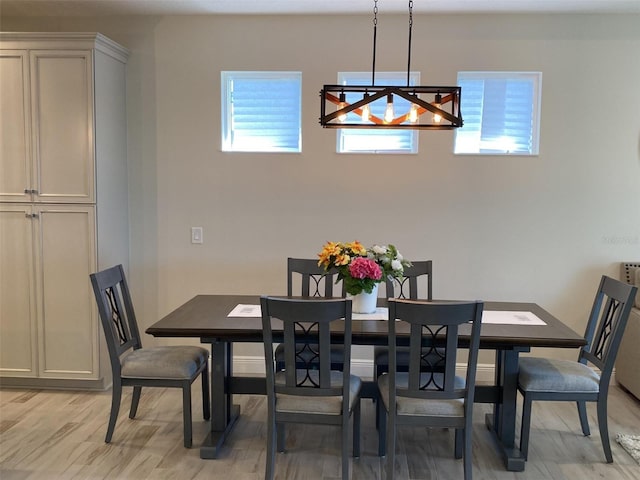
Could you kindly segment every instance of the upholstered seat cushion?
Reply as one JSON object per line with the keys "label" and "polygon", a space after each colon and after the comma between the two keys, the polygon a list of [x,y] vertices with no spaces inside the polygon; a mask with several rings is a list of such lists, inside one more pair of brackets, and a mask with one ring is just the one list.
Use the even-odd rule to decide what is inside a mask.
{"label": "upholstered seat cushion", "polygon": [[519,385],[521,389],[526,391],[559,392],[592,393],[599,391],[599,375],[591,367],[575,361],[529,357],[525,357],[520,360],[519,375]]}
{"label": "upholstered seat cushion", "polygon": [[[330,414],[339,415],[342,413],[342,396],[302,396],[276,393],[276,411],[281,412]],[[358,376],[350,375],[349,386],[350,391],[349,402],[350,412],[358,397],[361,387],[362,381]],[[343,373],[338,371],[331,371],[331,387],[338,387],[342,385],[343,377]],[[304,379],[308,372],[314,382],[318,382],[318,371],[313,371],[299,370],[299,378]],[[275,378],[276,385],[285,385],[285,372],[277,372]]]}
{"label": "upholstered seat cushion", "polygon": [[208,361],[209,352],[203,348],[195,346],[158,346],[133,350],[121,357],[121,376],[134,378],[190,379],[203,364]]}
{"label": "upholstered seat cushion", "polygon": [[[445,399],[424,399],[404,397],[396,395],[397,415],[426,416],[445,416],[447,417],[454,416],[464,417],[464,401],[462,398],[449,400]],[[388,373],[384,373],[378,379],[378,387],[380,391],[382,400],[389,411],[389,399],[390,377]],[[408,385],[408,373],[398,372],[396,375],[396,381],[398,389],[406,388]],[[465,384],[464,379],[456,376],[454,384],[456,389],[463,389]],[[441,382],[442,374],[436,374],[437,381]]]}

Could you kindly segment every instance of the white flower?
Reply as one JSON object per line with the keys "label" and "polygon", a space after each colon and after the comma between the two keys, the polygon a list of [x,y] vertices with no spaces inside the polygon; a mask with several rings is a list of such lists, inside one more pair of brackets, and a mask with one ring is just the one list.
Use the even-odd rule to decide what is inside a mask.
{"label": "white flower", "polygon": [[398,261],[402,262],[404,259],[404,258],[400,252],[397,252],[397,256],[396,257]]}
{"label": "white flower", "polygon": [[396,259],[394,259],[391,263],[391,268],[396,271],[401,271],[403,270],[403,266],[400,260]]}
{"label": "white flower", "polygon": [[375,245],[372,248],[373,252],[378,255],[382,255],[387,253],[387,248],[383,246]]}

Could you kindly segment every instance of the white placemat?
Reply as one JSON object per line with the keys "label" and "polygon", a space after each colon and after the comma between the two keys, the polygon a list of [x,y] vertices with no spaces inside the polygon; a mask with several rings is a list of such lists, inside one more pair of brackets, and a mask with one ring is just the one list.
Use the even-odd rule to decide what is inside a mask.
{"label": "white placemat", "polygon": [[[261,305],[243,304],[237,304],[227,316],[230,317],[261,317]],[[388,308],[384,307],[378,307],[375,312],[368,314],[352,313],[352,320],[386,320],[388,317]]]}
{"label": "white placemat", "polygon": [[352,313],[352,320],[388,320],[388,307],[377,307],[375,312],[367,314],[357,313]]}
{"label": "white placemat", "polygon": [[525,325],[547,325],[544,321],[530,311],[498,311],[484,310],[482,318],[482,323],[487,324],[502,324]]}
{"label": "white placemat", "polygon": [[[493,311],[487,310],[483,312],[482,323],[489,324],[537,325],[547,325],[544,321],[531,312],[525,311]],[[231,317],[261,317],[261,309],[260,305],[246,304],[239,304],[226,316]],[[388,317],[388,307],[378,307],[375,312],[367,314],[357,313],[352,314],[352,320],[386,320]]]}
{"label": "white placemat", "polygon": [[259,305],[243,304],[239,304],[226,316],[231,317],[261,317],[261,306]]}

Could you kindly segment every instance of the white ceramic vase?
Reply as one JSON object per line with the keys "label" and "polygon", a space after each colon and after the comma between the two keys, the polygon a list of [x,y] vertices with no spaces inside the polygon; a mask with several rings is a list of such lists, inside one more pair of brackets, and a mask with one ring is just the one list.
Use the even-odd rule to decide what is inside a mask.
{"label": "white ceramic vase", "polygon": [[362,293],[355,295],[348,295],[346,296],[352,300],[352,313],[362,313],[366,314],[375,312],[376,308],[378,292],[378,288],[379,284],[377,282],[373,288],[371,293],[367,293],[363,291]]}

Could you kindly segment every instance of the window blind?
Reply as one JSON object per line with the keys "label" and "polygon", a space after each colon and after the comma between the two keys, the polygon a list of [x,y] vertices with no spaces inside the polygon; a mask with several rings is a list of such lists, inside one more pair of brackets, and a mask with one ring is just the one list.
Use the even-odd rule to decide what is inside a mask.
{"label": "window blind", "polygon": [[[337,152],[342,153],[418,153],[418,136],[416,130],[366,129],[339,129],[337,135]],[[371,85],[371,72],[339,72],[338,77],[338,85]],[[376,85],[407,86],[407,72],[376,72]],[[386,98],[382,98],[370,104],[370,110],[372,115],[383,118],[387,105]],[[394,101],[394,109],[396,116],[400,113],[409,111],[411,105],[407,100],[396,97]],[[346,102],[353,103],[362,99],[360,94],[346,92]],[[410,85],[416,85],[419,81],[419,72],[411,72],[410,79]],[[353,112],[348,114],[348,122],[361,122],[360,116]]]}
{"label": "window blind", "polygon": [[294,152],[301,152],[301,74],[297,72],[223,72],[223,137],[223,150],[235,151]]}
{"label": "window blind", "polygon": [[538,153],[539,97],[541,74],[537,72],[459,72],[458,83],[462,88],[461,109],[465,125],[456,131],[455,153],[508,154],[524,154],[534,155]]}

